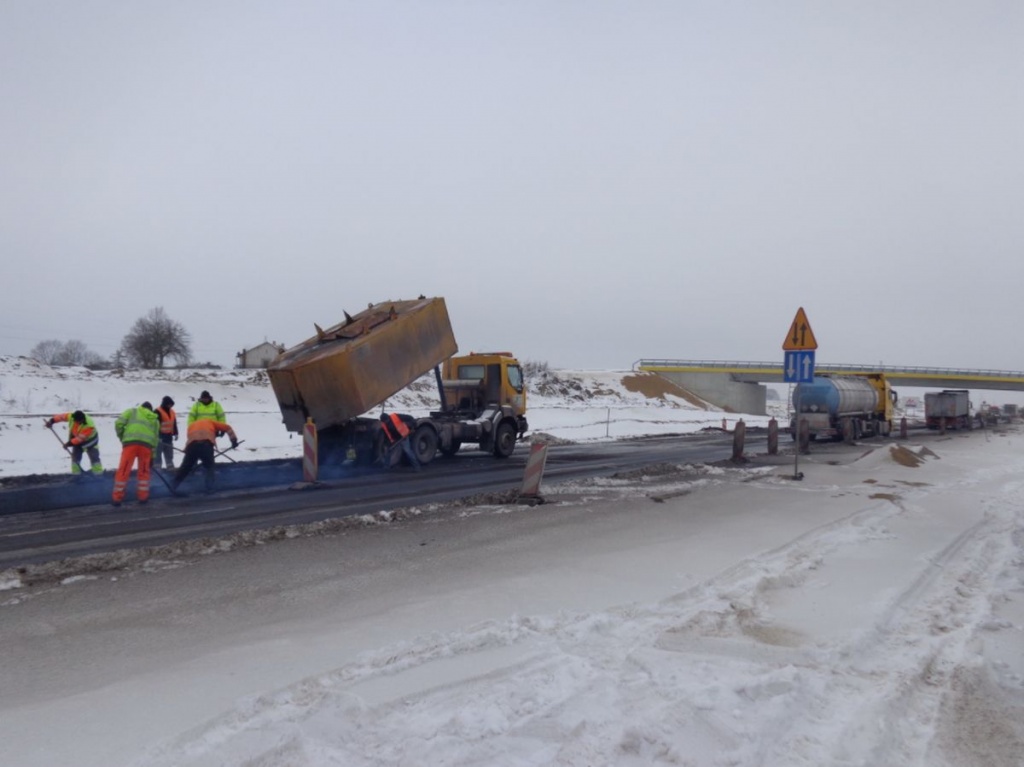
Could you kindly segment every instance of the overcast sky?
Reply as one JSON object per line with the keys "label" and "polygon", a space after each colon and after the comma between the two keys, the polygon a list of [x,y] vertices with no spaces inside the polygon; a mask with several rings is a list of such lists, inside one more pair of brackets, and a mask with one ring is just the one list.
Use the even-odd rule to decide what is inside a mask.
{"label": "overcast sky", "polygon": [[803,305],[819,342],[818,361],[1024,369],[1024,258],[1024,6],[1018,2],[438,2],[427,3],[267,2],[8,2],[0,5],[0,240],[4,269],[0,353],[23,354],[44,338],[79,339],[104,356],[113,352],[134,321],[157,305],[192,332],[194,358],[231,366],[236,352],[268,339],[291,345],[373,302],[422,294],[445,296],[461,351],[504,349],[558,368],[627,368],[640,358],[782,360],[781,344],[797,308]]}

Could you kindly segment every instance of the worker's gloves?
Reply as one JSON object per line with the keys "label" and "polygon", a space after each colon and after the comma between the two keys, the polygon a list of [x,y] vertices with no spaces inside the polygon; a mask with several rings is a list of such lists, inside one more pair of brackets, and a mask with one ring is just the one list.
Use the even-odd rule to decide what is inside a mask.
{"label": "worker's gloves", "polygon": [[54,424],[54,420],[51,418],[46,420],[45,425],[47,428],[52,428]]}
{"label": "worker's gloves", "polygon": [[179,435],[175,434],[173,437],[173,441],[178,441]]}
{"label": "worker's gloves", "polygon": [[232,439],[234,440],[231,440],[231,447],[233,448],[237,448],[239,443],[236,439]]}
{"label": "worker's gloves", "polygon": [[70,448],[73,446],[73,442],[70,440],[68,440],[64,445],[65,448]]}

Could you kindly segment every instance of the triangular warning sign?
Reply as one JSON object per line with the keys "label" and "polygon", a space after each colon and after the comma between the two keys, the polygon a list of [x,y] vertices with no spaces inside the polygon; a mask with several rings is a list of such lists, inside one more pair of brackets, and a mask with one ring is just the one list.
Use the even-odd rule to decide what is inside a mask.
{"label": "triangular warning sign", "polygon": [[798,310],[781,348],[786,351],[805,350],[816,350],[818,345],[803,308],[801,306]]}

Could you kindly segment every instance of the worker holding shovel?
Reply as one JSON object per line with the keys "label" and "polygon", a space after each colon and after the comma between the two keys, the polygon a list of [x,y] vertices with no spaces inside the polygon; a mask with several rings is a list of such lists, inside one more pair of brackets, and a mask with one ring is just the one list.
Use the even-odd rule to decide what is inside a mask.
{"label": "worker holding shovel", "polygon": [[232,449],[240,443],[232,427],[225,422],[206,418],[202,418],[189,424],[187,434],[187,439],[183,460],[178,469],[171,484],[171,492],[177,494],[177,489],[197,464],[201,463],[204,469],[204,484],[206,494],[212,493],[214,486],[214,461],[216,453],[216,439],[219,434],[225,434],[230,438]]}
{"label": "worker holding shovel", "polygon": [[115,431],[123,446],[118,468],[115,477],[112,499],[112,506],[122,506],[133,467],[137,465],[136,486],[136,493],[139,504],[148,503],[153,460],[159,443],[160,421],[148,400],[139,406],[126,409],[115,422]]}
{"label": "worker holding shovel", "polygon": [[[88,454],[90,460],[92,475],[98,477],[102,475],[103,469],[98,448],[98,432],[92,419],[80,409],[72,412],[57,414],[47,420],[45,424],[62,443],[63,447],[71,456],[71,472],[76,478],[83,476],[83,469],[81,463],[83,452]],[[64,442],[53,429],[54,424],[58,422],[68,422],[68,439]]]}

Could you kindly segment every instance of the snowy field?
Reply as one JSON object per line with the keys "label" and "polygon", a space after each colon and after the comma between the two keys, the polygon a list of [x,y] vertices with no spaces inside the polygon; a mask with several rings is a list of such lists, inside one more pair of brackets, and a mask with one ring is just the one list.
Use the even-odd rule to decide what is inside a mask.
{"label": "snowy field", "polygon": [[[0,356],[0,477],[68,472],[69,462],[59,442],[43,423],[51,415],[81,409],[93,416],[101,436],[100,455],[107,470],[114,470],[121,450],[114,434],[114,420],[125,409],[149,400],[155,407],[165,395],[174,399],[183,436],[187,411],[205,388],[220,402],[243,444],[235,458],[244,459],[300,458],[302,441],[284,429],[278,404],[264,372],[248,370],[202,371],[92,371],[82,368],[53,368],[24,357]],[[706,428],[732,428],[741,417],[750,426],[766,426],[768,417],[726,413],[695,398],[688,400],[654,374],[619,371],[566,372],[553,371],[532,384],[528,397],[529,431],[577,441],[595,441],[650,434],[691,433]],[[387,409],[423,416],[439,407],[434,379],[432,373],[388,401]],[[786,408],[779,403],[778,416],[784,418]],[[58,424],[57,433],[64,437],[65,426]]]}
{"label": "snowy field", "polygon": [[[418,765],[693,765],[837,765],[949,767],[1020,765],[1024,738],[1024,432],[1004,428],[926,436],[875,448],[823,450],[801,459],[804,481],[793,482],[791,465],[735,467],[667,465],[639,474],[543,487],[548,503],[537,507],[435,505],[357,520],[353,525],[310,527],[263,546],[207,541],[201,552],[167,547],[114,572],[81,571],[57,578],[0,572],[0,764],[156,767],[288,767]],[[189,395],[209,387],[258,457],[293,445],[256,426],[271,408],[257,380],[156,381],[80,381],[18,382],[6,360],[0,458],[21,467],[18,445],[58,445],[37,423],[74,384],[74,402],[110,412],[169,392],[184,412]],[[596,440],[628,433],[669,433],[720,425],[723,415],[675,398],[639,396],[621,373],[566,374],[532,400],[530,419],[537,431]],[[31,406],[12,414],[7,397]]]}

